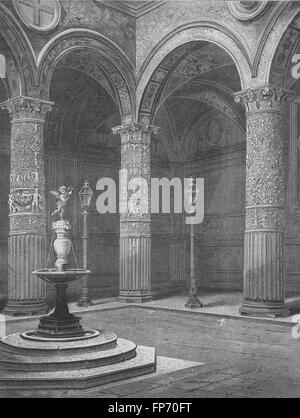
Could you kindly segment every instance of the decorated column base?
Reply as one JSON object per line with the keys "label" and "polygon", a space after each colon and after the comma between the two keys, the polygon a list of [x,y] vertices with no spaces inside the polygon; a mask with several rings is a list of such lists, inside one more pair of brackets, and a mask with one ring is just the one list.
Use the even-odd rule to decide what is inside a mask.
{"label": "decorated column base", "polygon": [[192,309],[196,309],[204,307],[203,306],[203,305],[197,296],[198,295],[191,295],[188,301],[185,305],[185,307]]}
{"label": "decorated column base", "polygon": [[146,292],[140,292],[124,291],[120,291],[118,299],[120,302],[131,303],[141,303],[148,302],[153,300],[153,297],[150,291],[145,293]]}
{"label": "decorated column base", "polygon": [[289,315],[289,311],[283,302],[256,301],[244,300],[239,312],[242,315],[248,316],[267,317],[285,317]]}

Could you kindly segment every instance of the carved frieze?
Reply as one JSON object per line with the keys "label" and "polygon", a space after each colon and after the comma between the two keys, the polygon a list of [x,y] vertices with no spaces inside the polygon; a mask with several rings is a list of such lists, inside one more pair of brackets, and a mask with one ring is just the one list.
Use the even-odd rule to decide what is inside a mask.
{"label": "carved frieze", "polygon": [[131,235],[133,236],[140,235],[145,236],[149,236],[150,238],[151,232],[151,224],[150,220],[146,222],[134,221],[122,221],[121,219],[120,228],[120,236],[123,237],[127,237]]}
{"label": "carved frieze", "polygon": [[44,215],[31,214],[21,215],[10,215],[10,235],[20,234],[27,233],[45,234],[46,228]]}
{"label": "carved frieze", "polygon": [[278,207],[257,207],[253,208],[247,208],[246,223],[246,231],[255,231],[260,230],[258,231],[266,230],[271,231],[282,232],[285,224],[285,213],[284,208]]}
{"label": "carved frieze", "polygon": [[13,124],[11,134],[11,188],[15,189],[26,188],[32,188],[41,185],[43,189],[43,180],[42,182],[44,165],[43,158],[43,126],[28,122],[22,122],[24,123]]}
{"label": "carved frieze", "polygon": [[10,214],[23,213],[40,213],[44,208],[45,199],[44,198],[44,192],[36,188],[29,188],[27,189],[18,189],[12,190],[9,196],[9,204]]}

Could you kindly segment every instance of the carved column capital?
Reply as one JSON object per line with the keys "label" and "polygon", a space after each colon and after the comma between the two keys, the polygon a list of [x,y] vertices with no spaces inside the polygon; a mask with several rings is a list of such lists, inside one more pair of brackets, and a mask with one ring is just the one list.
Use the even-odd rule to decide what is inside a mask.
{"label": "carved column capital", "polygon": [[8,100],[0,104],[0,109],[8,111],[11,118],[12,123],[22,122],[30,120],[31,121],[33,120],[40,123],[44,123],[47,113],[51,111],[53,108],[54,103],[47,101],[42,100],[38,98],[20,96]]}
{"label": "carved column capital", "polygon": [[151,125],[137,123],[133,122],[127,124],[121,125],[112,129],[114,135],[120,134],[122,143],[126,143],[126,142],[135,144],[144,143],[149,143],[151,139],[151,136],[157,134],[158,128]]}
{"label": "carved column capital", "polygon": [[249,89],[245,91],[240,92],[235,95],[235,102],[244,104],[247,112],[268,111],[280,111],[281,105],[290,102],[294,100],[294,94],[292,91],[286,90],[276,86],[270,85],[265,85],[253,89]]}

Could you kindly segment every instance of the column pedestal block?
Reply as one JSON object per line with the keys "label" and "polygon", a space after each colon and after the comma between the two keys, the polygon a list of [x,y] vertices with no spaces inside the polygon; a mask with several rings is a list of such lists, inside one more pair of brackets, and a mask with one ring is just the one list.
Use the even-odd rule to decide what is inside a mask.
{"label": "column pedestal block", "polygon": [[146,293],[142,293],[136,292],[137,293],[131,292],[122,292],[122,290],[119,294],[118,300],[121,302],[130,303],[141,303],[148,302],[153,300],[153,298],[150,292]]}
{"label": "column pedestal block", "polygon": [[22,301],[9,300],[7,304],[2,313],[9,316],[29,316],[38,315],[38,316],[46,314],[49,312],[49,308],[45,300],[44,299],[40,300],[26,300]]}

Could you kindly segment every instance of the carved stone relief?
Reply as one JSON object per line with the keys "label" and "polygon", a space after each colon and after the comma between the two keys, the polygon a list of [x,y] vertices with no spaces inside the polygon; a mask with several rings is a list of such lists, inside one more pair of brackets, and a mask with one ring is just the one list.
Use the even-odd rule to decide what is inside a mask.
{"label": "carved stone relief", "polygon": [[11,118],[11,160],[10,191],[8,204],[9,206],[11,222],[11,233],[15,233],[18,231],[35,231],[44,232],[45,224],[45,199],[44,192],[45,188],[44,169],[44,138],[43,134],[44,124],[47,112],[52,109],[52,103],[25,97],[20,97],[8,101],[1,105],[1,108],[8,110]]}
{"label": "carved stone relief", "polygon": [[[122,187],[121,183],[120,204],[121,211],[126,211],[126,207],[128,212],[121,214],[121,233],[124,234],[144,233],[149,235],[151,226],[150,221],[150,147],[151,135],[157,131],[155,127],[134,123],[125,125],[113,129],[114,134],[120,134],[121,138],[121,168],[127,171],[127,181]],[[132,194],[138,190],[140,191],[140,196],[138,204],[128,208],[128,203]],[[135,188],[128,190],[128,182],[136,178],[142,178],[146,183],[137,184]],[[146,207],[143,206],[143,196],[145,196],[144,202]],[[143,189],[147,186],[148,191]]]}
{"label": "carved stone relief", "polygon": [[236,100],[244,103],[248,112],[247,117],[247,161],[246,200],[247,214],[246,221],[247,229],[252,230],[267,230],[282,231],[284,220],[285,194],[285,182],[283,158],[283,150],[282,123],[280,113],[281,106],[284,102],[292,100],[292,96],[287,92],[268,86],[253,91],[249,90],[244,94],[237,96]]}

